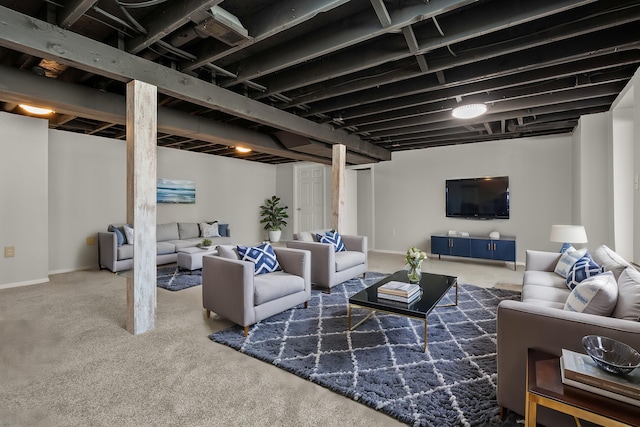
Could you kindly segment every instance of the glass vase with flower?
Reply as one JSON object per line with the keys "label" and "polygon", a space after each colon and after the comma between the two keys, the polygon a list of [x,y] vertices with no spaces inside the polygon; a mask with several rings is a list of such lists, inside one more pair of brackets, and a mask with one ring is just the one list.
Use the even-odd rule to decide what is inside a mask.
{"label": "glass vase with flower", "polygon": [[406,262],[407,276],[410,283],[419,283],[422,275],[421,268],[422,262],[426,257],[426,253],[423,251],[415,247],[411,247],[407,250],[405,258]]}

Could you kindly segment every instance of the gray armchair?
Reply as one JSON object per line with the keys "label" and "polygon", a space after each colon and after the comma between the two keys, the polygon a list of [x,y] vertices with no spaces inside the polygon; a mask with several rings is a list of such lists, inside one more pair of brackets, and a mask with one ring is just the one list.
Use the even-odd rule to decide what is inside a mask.
{"label": "gray armchair", "polygon": [[336,252],[332,244],[322,243],[315,241],[315,233],[322,234],[324,230],[294,234],[294,240],[286,242],[287,248],[302,249],[311,251],[311,284],[326,288],[330,294],[332,287],[355,277],[365,274],[368,268],[367,245],[367,236],[341,235],[346,251]]}
{"label": "gray armchair", "polygon": [[249,326],[274,315],[304,303],[306,308],[311,295],[310,268],[310,252],[303,250],[280,248],[273,248],[282,271],[254,275],[254,263],[240,260],[234,247],[221,245],[218,249],[218,255],[203,256],[202,285],[203,307],[206,311],[207,319],[212,311],[243,327],[245,336],[247,335]]}

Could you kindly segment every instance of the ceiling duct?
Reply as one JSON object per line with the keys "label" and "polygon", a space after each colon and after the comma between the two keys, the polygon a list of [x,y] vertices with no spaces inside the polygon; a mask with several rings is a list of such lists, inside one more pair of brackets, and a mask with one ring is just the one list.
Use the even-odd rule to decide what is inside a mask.
{"label": "ceiling duct", "polygon": [[209,10],[212,16],[196,27],[197,30],[206,32],[206,33],[227,44],[234,46],[247,41],[251,39],[248,34],[248,30],[244,27],[238,18],[232,14],[218,6],[214,6]]}

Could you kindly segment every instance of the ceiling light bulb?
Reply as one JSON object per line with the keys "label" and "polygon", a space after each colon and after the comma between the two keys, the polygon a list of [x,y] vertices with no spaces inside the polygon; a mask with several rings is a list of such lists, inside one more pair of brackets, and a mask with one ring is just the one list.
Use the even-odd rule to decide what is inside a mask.
{"label": "ceiling light bulb", "polygon": [[54,112],[52,109],[44,108],[37,107],[25,104],[19,104],[20,107],[26,111],[33,114],[40,115],[45,115],[50,114]]}
{"label": "ceiling light bulb", "polygon": [[487,106],[484,104],[468,104],[466,105],[459,106],[453,109],[452,113],[453,117],[458,118],[465,119],[474,118],[479,116],[483,114],[487,111]]}
{"label": "ceiling light bulb", "polygon": [[237,146],[239,147],[235,147],[235,150],[240,153],[248,153],[252,151],[250,148],[241,147]]}

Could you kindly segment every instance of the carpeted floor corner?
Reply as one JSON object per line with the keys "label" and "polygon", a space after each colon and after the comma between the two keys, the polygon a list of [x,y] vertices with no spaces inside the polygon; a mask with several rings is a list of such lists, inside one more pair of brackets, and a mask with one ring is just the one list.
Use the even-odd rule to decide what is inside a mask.
{"label": "carpeted floor corner", "polygon": [[[365,279],[354,279],[332,288],[331,294],[313,290],[307,310],[300,306],[260,322],[252,327],[247,338],[242,335],[242,328],[236,326],[210,335],[210,339],[267,362],[387,414],[411,426],[516,426],[519,418],[513,415],[501,422],[495,397],[496,383],[496,307],[501,300],[519,298],[519,292],[460,284],[458,306],[437,308],[428,317],[428,345],[426,354],[422,351],[423,322],[395,315],[378,313],[354,331],[347,331],[347,305],[349,296],[374,283],[384,275],[368,272]],[[364,309],[354,309],[355,322],[370,312]],[[455,291],[451,290],[441,303],[446,304],[453,301]]]}

